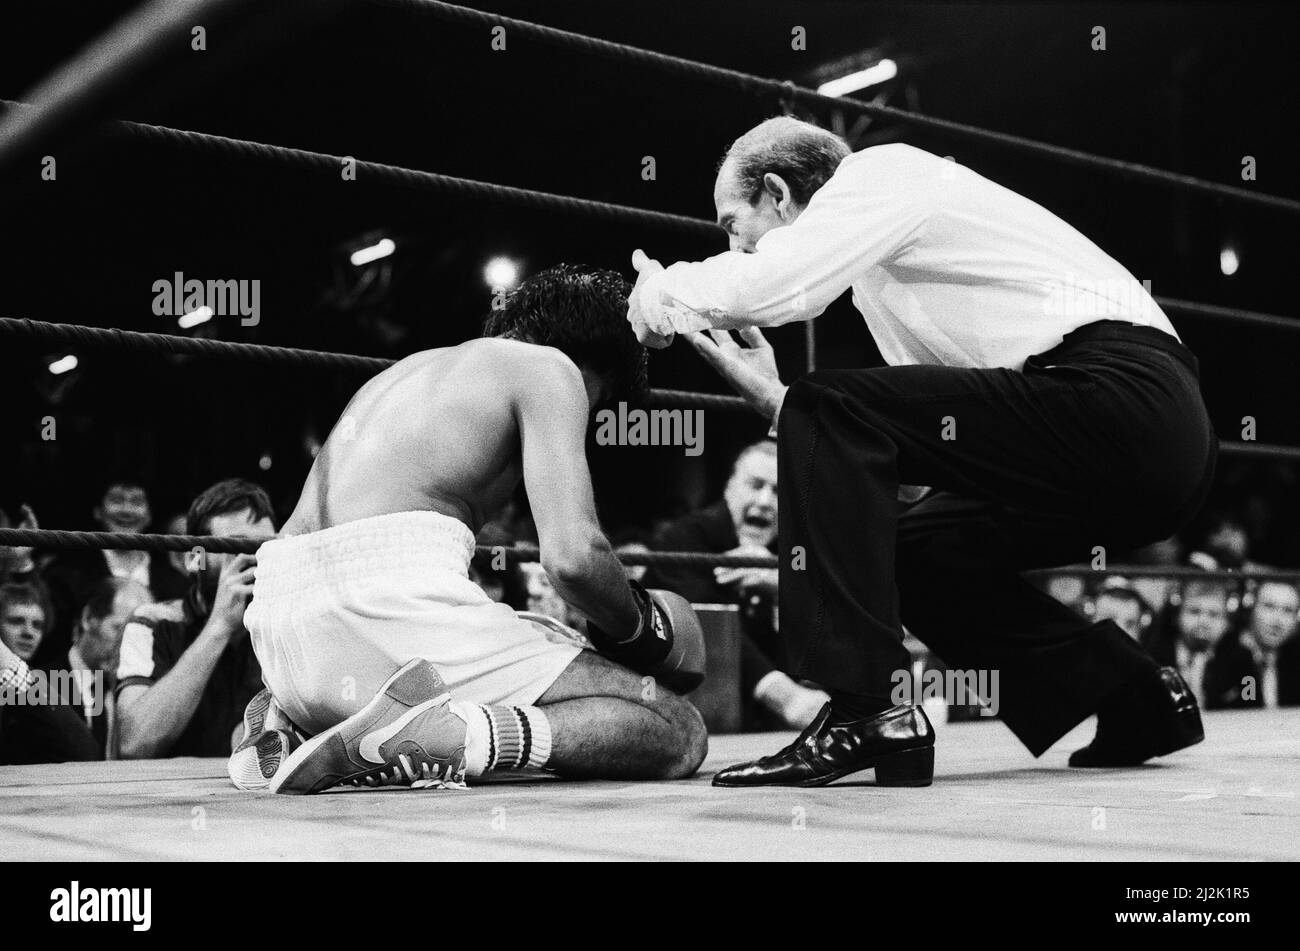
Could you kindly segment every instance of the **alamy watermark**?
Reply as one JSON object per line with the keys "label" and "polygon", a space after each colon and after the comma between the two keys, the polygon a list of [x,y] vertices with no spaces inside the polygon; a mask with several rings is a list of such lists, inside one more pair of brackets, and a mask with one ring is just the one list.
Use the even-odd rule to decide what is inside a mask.
{"label": "alamy watermark", "polygon": [[1094,279],[1068,272],[1062,281],[1051,281],[1046,284],[1044,296],[1044,315],[1051,316],[1104,318],[1117,318],[1150,317],[1154,305],[1151,280],[1139,282],[1133,278],[1119,279],[1106,278]]}
{"label": "alamy watermark", "polygon": [[153,313],[158,316],[182,317],[207,310],[207,317],[238,316],[242,326],[257,326],[260,322],[260,279],[197,280],[185,278],[182,272],[175,272],[171,279],[158,279],[153,284]]}
{"label": "alamy watermark", "polygon": [[686,456],[699,456],[703,451],[704,427],[704,410],[662,409],[629,409],[627,402],[620,402],[616,409],[602,409],[596,413],[597,428],[595,437],[598,445],[647,446],[683,446]]}
{"label": "alamy watermark", "polygon": [[105,692],[103,671],[82,669],[49,671],[31,669],[27,674],[24,682],[8,681],[0,685],[0,706],[82,706],[86,697],[92,699],[87,712],[96,716],[103,712]]}
{"label": "alamy watermark", "polygon": [[896,705],[914,705],[930,700],[938,700],[950,705],[962,706],[979,705],[981,716],[996,716],[1000,708],[1000,672],[996,670],[950,670],[928,669],[918,679],[911,669],[893,671],[891,680],[894,684],[890,700]]}
{"label": "alamy watermark", "polygon": [[151,927],[152,888],[83,888],[79,881],[73,880],[68,888],[58,888],[51,891],[50,920],[57,923],[91,922],[96,923],[123,922],[130,923],[135,932],[149,931]]}

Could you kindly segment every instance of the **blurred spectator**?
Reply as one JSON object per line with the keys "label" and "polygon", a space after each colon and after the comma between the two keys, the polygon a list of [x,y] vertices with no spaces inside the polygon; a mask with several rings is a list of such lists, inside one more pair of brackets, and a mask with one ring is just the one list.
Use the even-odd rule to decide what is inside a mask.
{"label": "blurred spectator", "polygon": [[[166,556],[173,569],[182,577],[186,577],[189,572],[186,562],[189,553],[183,551],[170,551]],[[167,522],[165,526],[165,534],[178,535],[186,534],[186,514],[183,512],[174,514]]]}
{"label": "blurred spectator", "polygon": [[1246,622],[1239,636],[1226,640],[1219,650],[1220,664],[1222,668],[1219,689],[1206,700],[1209,708],[1245,707],[1274,707],[1300,705],[1300,639],[1295,635],[1300,621],[1300,592],[1293,585],[1278,581],[1263,581],[1257,586]]}
{"label": "blurred spectator", "polygon": [[1048,577],[1044,584],[1043,589],[1047,594],[1068,607],[1081,612],[1086,604],[1086,582],[1082,576],[1071,574],[1061,574]]}
{"label": "blurred spectator", "polygon": [[1216,563],[1226,568],[1240,568],[1247,562],[1250,552],[1250,540],[1246,525],[1242,519],[1230,513],[1223,512],[1214,514],[1210,519],[1203,542],[1199,549],[1214,559]]}
{"label": "blurred spectator", "polygon": [[476,537],[477,544],[499,550],[477,553],[472,557],[468,570],[468,577],[481,587],[493,601],[507,604],[516,610],[523,610],[527,599],[525,580],[519,564],[506,559],[503,550],[514,546],[514,540],[500,522],[493,520],[485,524]]}
{"label": "blurred spectator", "polygon": [[92,591],[74,629],[73,645],[68,654],[71,668],[103,671],[112,674],[116,673],[123,629],[137,609],[151,601],[148,589],[138,582],[127,579],[112,578],[102,580]]}
{"label": "blurred spectator", "polygon": [[1126,578],[1112,577],[1104,581],[1092,598],[1090,614],[1095,620],[1112,620],[1136,641],[1140,642],[1152,620],[1153,613],[1145,600]]}
{"label": "blurred spectator", "polygon": [[1172,600],[1167,610],[1170,623],[1152,626],[1145,647],[1162,665],[1172,665],[1178,669],[1201,704],[1205,705],[1207,695],[1217,694],[1225,679],[1225,673],[1216,653],[1216,649],[1230,628],[1236,600],[1228,584],[1221,581],[1191,578],[1184,583],[1176,600]]}
{"label": "blurred spectator", "polygon": [[7,583],[0,587],[0,641],[21,660],[31,664],[48,632],[52,613],[48,594],[40,583]]}
{"label": "blurred spectator", "polygon": [[[205,553],[178,610],[175,606],[137,611],[124,629],[120,653],[117,694],[121,756],[128,759],[170,756],[226,756],[232,751],[232,736],[241,723],[246,704],[262,689],[261,672],[242,619],[252,592],[256,556]],[[270,538],[275,534],[272,505],[264,489],[252,483],[234,478],[212,485],[193,501],[187,516],[186,534]]]}
{"label": "blurred spectator", "polygon": [[487,520],[480,530],[478,538],[479,543],[489,545],[518,543],[536,545],[538,541],[535,523],[526,503],[526,497],[520,490]]}
{"label": "blurred spectator", "polygon": [[502,573],[493,570],[492,556],[483,554],[476,554],[470,561],[467,571],[469,579],[482,588],[492,601],[504,603],[506,599],[506,587]]}
{"label": "blurred spectator", "polygon": [[[638,529],[626,529],[612,535],[610,539],[614,552],[620,556],[630,554],[645,554],[652,551],[649,536]],[[624,565],[624,572],[629,579],[643,582],[649,567],[642,565]]]}
{"label": "blurred spectator", "polygon": [[[21,547],[8,547],[0,546],[0,584],[12,582],[29,582],[38,579],[38,566],[33,556],[33,549],[27,546]],[[15,523],[1,507],[0,510],[0,528],[14,528],[22,530],[34,530],[39,528],[35,514],[29,506],[23,505],[21,509],[21,518]]]}
{"label": "blurred spectator", "polygon": [[[762,568],[711,568],[686,565],[663,565],[651,567],[643,577],[647,587],[673,590],[694,603],[735,603],[740,606],[743,631],[741,680],[743,696],[778,720],[779,725],[801,729],[814,718],[828,698],[822,691],[801,685],[779,669],[784,655],[776,636],[777,570]],[[743,449],[736,459],[721,501],[669,523],[660,531],[655,547],[661,550],[708,552],[733,555],[770,555],[775,552],[777,527],[777,462],[775,441],[765,440]]]}
{"label": "blurred spectator", "polygon": [[63,667],[80,675],[72,681],[77,685],[78,696],[73,700],[77,713],[91,730],[99,748],[112,760],[117,756],[114,692],[121,640],[125,626],[135,611],[151,601],[148,589],[135,580],[108,578],[100,581],[94,588],[74,628],[73,643]]}
{"label": "blurred spectator", "polygon": [[50,612],[48,597],[40,583],[0,584],[0,765],[94,760],[102,757],[102,749],[67,700],[51,691],[49,679],[44,671],[32,669],[26,662],[35,652],[49,624]]}
{"label": "blurred spectator", "polygon": [[[1166,567],[1182,565],[1184,551],[1181,539],[1175,535],[1144,547],[1133,553],[1131,560],[1134,564],[1157,567]],[[1174,590],[1175,582],[1172,578],[1143,577],[1130,579],[1131,586],[1145,601],[1152,611],[1158,613],[1166,606],[1170,593]]]}
{"label": "blurred spectator", "polygon": [[581,630],[585,630],[585,620],[573,610],[559,595],[554,588],[551,581],[539,562],[524,563],[519,566],[525,582],[526,598],[523,610],[555,619],[565,625]]}
{"label": "blurred spectator", "polygon": [[[82,607],[96,583],[108,577],[134,580],[146,586],[153,600],[160,601],[181,597],[186,587],[186,576],[176,570],[165,554],[139,551],[88,550],[61,552],[45,570],[44,577],[49,587],[54,608],[54,622],[39,659],[41,665],[60,665],[71,645],[71,632]],[[134,478],[116,478],[108,484],[93,512],[99,530],[118,533],[143,533],[152,519],[148,496],[143,486]]]}

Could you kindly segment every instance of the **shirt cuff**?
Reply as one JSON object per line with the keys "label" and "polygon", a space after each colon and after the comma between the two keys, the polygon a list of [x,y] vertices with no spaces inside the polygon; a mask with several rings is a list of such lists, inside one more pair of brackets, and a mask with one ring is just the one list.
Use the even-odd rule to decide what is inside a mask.
{"label": "shirt cuff", "polygon": [[676,333],[689,333],[712,328],[708,315],[699,312],[677,299],[665,286],[666,282],[662,272],[648,280],[641,290],[640,302],[642,307],[650,308],[670,325]]}
{"label": "shirt cuff", "polygon": [[679,333],[690,333],[710,329],[713,325],[706,316],[691,310],[684,308],[668,299],[668,303],[661,305],[667,309],[667,316],[675,331]]}

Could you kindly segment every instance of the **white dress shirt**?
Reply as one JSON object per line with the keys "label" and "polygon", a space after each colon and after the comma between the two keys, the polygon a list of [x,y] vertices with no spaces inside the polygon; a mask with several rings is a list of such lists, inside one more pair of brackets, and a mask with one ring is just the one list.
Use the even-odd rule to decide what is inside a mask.
{"label": "white dress shirt", "polygon": [[130,580],[142,584],[146,589],[150,589],[151,579],[150,574],[151,560],[146,552],[144,558],[135,558],[136,552],[121,552],[105,548],[102,553],[108,566],[110,573],[114,578]]}
{"label": "white dress shirt", "polygon": [[1242,645],[1250,651],[1259,672],[1259,696],[1264,707],[1275,710],[1279,704],[1279,685],[1278,656],[1276,649],[1264,649],[1250,634],[1243,633],[1240,638]]}
{"label": "white dress shirt", "polygon": [[1175,646],[1176,669],[1182,674],[1189,688],[1200,705],[1204,707],[1206,703],[1205,688],[1205,674],[1211,654],[1211,650],[1200,650],[1194,651],[1180,641]]}
{"label": "white dress shirt", "polygon": [[748,326],[774,326],[815,317],[848,288],[887,363],[1021,369],[1026,358],[1054,347],[1071,330],[1106,318],[1152,326],[1177,337],[1168,319],[1132,274],[1069,224],[1037,204],[953,162],[904,144],[871,147],[848,157],[792,224],[771,230],[758,241],[754,253],[725,252],[700,262],[679,262],[648,278],[637,293],[652,306],[665,307],[677,332]]}

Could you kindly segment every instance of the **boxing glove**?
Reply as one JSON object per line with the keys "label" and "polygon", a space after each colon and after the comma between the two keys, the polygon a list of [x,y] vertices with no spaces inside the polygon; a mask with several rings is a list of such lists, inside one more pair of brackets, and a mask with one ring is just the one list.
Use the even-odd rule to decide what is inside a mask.
{"label": "boxing glove", "polygon": [[630,585],[640,613],[640,620],[635,634],[628,640],[617,642],[593,623],[588,623],[588,638],[602,655],[638,673],[648,675],[678,694],[687,694],[701,684],[705,673],[705,648],[703,631],[695,612],[683,597],[667,590],[647,590],[639,582],[631,581]]}

